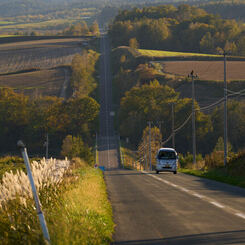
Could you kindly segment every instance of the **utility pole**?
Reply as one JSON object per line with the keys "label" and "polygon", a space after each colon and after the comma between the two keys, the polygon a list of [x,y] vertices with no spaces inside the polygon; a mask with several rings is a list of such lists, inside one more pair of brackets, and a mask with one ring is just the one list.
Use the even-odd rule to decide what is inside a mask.
{"label": "utility pole", "polygon": [[151,155],[151,122],[150,121],[148,122],[149,128],[149,170],[152,171]]}
{"label": "utility pole", "polygon": [[175,139],[174,124],[175,124],[174,119],[174,103],[171,104],[172,110],[172,147],[175,148]]}
{"label": "utility pole", "polygon": [[194,78],[197,78],[197,75],[194,75],[194,71],[192,70],[190,74],[189,73],[188,77],[191,77],[192,81],[192,136],[193,152],[193,164],[197,163],[196,162],[196,135],[195,114],[195,93],[194,82]]}
{"label": "utility pole", "polygon": [[223,52],[224,60],[224,166],[228,165],[227,164],[227,89],[226,72],[226,58],[227,52],[225,51]]}

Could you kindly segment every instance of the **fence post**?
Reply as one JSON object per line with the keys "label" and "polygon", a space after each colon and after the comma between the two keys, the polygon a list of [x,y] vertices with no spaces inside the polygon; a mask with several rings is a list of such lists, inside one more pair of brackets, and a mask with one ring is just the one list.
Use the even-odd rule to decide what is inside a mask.
{"label": "fence post", "polygon": [[31,185],[33,195],[35,202],[36,209],[41,227],[45,241],[49,244],[50,244],[50,238],[44,215],[41,209],[41,206],[39,198],[37,193],[32,174],[29,160],[26,148],[23,142],[22,141],[18,141],[17,144],[20,150],[26,166],[27,170],[28,177]]}

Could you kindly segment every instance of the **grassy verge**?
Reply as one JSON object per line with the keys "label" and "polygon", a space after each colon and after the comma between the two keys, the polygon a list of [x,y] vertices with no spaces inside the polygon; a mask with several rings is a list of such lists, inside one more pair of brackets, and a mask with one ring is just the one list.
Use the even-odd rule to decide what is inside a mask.
{"label": "grassy verge", "polygon": [[225,183],[241,187],[245,188],[245,177],[241,176],[233,176],[227,173],[227,172],[225,168],[220,168],[208,170],[197,170],[181,168],[177,170],[183,173],[192,175],[209,179]]}
{"label": "grassy verge", "polygon": [[[107,198],[107,194],[102,172],[89,166],[81,160],[76,159],[71,166],[71,171],[68,171],[60,185],[50,186],[40,191],[39,195],[42,205],[50,235],[51,240],[51,244],[96,244],[100,245],[105,244],[110,244],[112,240],[112,234],[114,230],[114,224],[112,220],[112,208]],[[9,201],[4,207],[0,208],[0,230],[1,244],[45,244],[43,239],[34,204],[32,199],[27,200],[23,205],[21,198],[17,198]]]}
{"label": "grassy verge", "polygon": [[106,188],[101,170],[90,168],[76,170],[79,176],[78,183],[69,190],[63,193],[59,207],[55,209],[51,215],[47,214],[47,218],[51,235],[52,244],[109,244],[112,240],[112,234],[114,229],[114,225],[112,219],[112,210],[109,202],[107,198]]}
{"label": "grassy verge", "polygon": [[126,147],[124,147],[124,142],[121,147],[121,151],[124,164],[124,168],[129,169],[135,169],[139,170],[143,167],[139,165],[141,164],[136,160],[138,160],[137,155],[134,151]]}

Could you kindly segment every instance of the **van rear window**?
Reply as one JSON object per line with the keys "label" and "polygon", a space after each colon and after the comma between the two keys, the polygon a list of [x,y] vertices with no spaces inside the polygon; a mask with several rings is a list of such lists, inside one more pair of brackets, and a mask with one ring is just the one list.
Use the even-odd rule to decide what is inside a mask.
{"label": "van rear window", "polygon": [[176,159],[176,155],[175,152],[171,151],[159,151],[158,156],[157,155],[158,159]]}

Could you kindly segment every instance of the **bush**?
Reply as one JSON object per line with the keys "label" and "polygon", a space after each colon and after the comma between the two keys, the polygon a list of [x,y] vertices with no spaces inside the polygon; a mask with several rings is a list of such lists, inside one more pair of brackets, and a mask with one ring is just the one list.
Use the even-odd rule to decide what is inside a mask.
{"label": "bush", "polygon": [[224,152],[222,151],[215,151],[210,154],[205,156],[205,167],[209,169],[220,167],[224,166]]}
{"label": "bush", "polygon": [[181,154],[179,154],[179,163],[181,168],[199,168],[203,167],[202,164],[203,166],[202,162],[203,164],[203,159],[201,154],[197,154],[196,157],[196,161],[197,163],[194,167],[193,164],[193,155],[188,152],[186,156],[185,156]]}
{"label": "bush", "polygon": [[80,136],[74,137],[76,136],[67,135],[65,139],[63,141],[61,155],[70,159],[78,157],[83,159],[91,165],[93,165],[94,161],[94,157],[92,152],[90,148],[84,143]]}
{"label": "bush", "polygon": [[245,176],[245,150],[244,150],[240,152],[229,161],[227,165],[228,169],[228,173],[231,175],[236,176]]}

